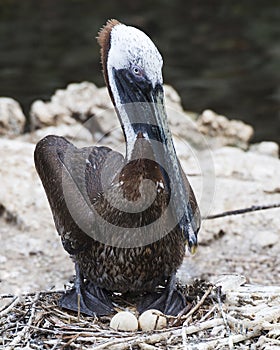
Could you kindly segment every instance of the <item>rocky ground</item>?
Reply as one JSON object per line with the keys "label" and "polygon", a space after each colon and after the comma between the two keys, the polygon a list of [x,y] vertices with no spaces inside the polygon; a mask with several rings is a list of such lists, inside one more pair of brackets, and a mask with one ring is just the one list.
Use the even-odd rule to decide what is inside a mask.
{"label": "rocky ground", "polygon": [[[53,288],[61,288],[73,276],[73,265],[61,246],[60,240],[56,232],[45,194],[34,167],[33,153],[36,142],[46,134],[56,134],[65,136],[78,146],[97,144],[104,144],[118,150],[124,150],[124,146],[122,134],[105,89],[99,89],[89,83],[69,85],[66,90],[58,90],[48,103],[37,101],[31,107],[31,132],[23,133],[25,118],[18,104],[10,99],[0,99],[0,232],[1,236],[0,259],[0,293],[18,293]],[[204,217],[210,214],[257,205],[280,203],[280,166],[278,145],[271,142],[265,142],[255,145],[249,144],[254,130],[240,121],[231,121],[210,111],[205,111],[200,117],[182,110],[179,97],[173,88],[166,86],[166,96],[170,126],[174,136],[177,152],[197,196]],[[231,273],[243,274],[251,284],[280,285],[280,208],[204,221],[200,233],[200,246],[196,255],[191,257],[188,253],[178,275],[183,282],[196,277],[212,278],[216,275]]]}

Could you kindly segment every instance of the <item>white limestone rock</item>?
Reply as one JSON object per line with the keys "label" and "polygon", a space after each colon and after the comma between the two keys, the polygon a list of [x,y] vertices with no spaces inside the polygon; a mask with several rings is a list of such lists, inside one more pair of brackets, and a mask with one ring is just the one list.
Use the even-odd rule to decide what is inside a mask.
{"label": "white limestone rock", "polygon": [[1,97],[0,100],[0,135],[7,136],[16,136],[21,134],[24,130],[26,119],[20,106],[18,102],[11,98],[5,97]]}
{"label": "white limestone rock", "polygon": [[36,101],[32,104],[30,112],[31,118],[31,129],[35,129],[50,126],[56,126],[62,124],[73,124],[78,120],[82,123],[95,113],[94,108],[96,106],[102,106],[103,101],[99,95],[99,89],[92,83],[84,82],[82,83],[76,83],[70,84],[64,89],[60,89],[55,92],[50,101],[45,102],[41,101]]}
{"label": "white limestone rock", "polygon": [[268,141],[265,141],[258,143],[250,146],[249,151],[263,155],[265,155],[270,156],[275,158],[279,158],[279,145],[275,142]]}
{"label": "white limestone rock", "polygon": [[36,100],[31,106],[30,113],[30,124],[31,130],[35,130],[39,128],[47,127],[52,126],[56,126],[62,124],[71,124],[75,122],[75,120],[71,118],[71,114],[70,113],[65,106],[59,104],[48,102],[44,102],[40,100]]}
{"label": "white limestone rock", "polygon": [[236,146],[244,149],[248,149],[248,144],[253,135],[253,127],[241,121],[237,120],[230,120],[223,116],[217,114],[211,110],[205,110],[198,118],[197,122],[200,132],[207,136],[211,137],[211,144],[219,147],[225,145]]}
{"label": "white limestone rock", "polygon": [[31,142],[32,143],[36,143],[43,138],[48,135],[56,135],[61,136],[66,138],[73,143],[78,147],[92,146],[96,142],[93,136],[89,130],[79,123],[75,122],[74,124],[69,125],[63,124],[56,126],[51,126],[36,130],[32,132],[22,135],[19,139],[23,141]]}

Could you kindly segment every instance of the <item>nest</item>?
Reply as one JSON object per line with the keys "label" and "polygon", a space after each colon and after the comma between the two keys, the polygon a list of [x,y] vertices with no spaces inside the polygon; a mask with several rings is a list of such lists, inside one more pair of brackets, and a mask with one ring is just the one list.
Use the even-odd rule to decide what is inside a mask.
{"label": "nest", "polygon": [[[58,301],[63,291],[44,291],[17,296],[11,295],[4,295],[0,296],[5,305],[0,312],[0,324],[2,341],[0,345],[6,350],[15,349],[93,349],[97,350],[106,349],[114,350],[133,349],[153,350],[158,349],[182,349],[186,350],[197,349],[259,349],[272,350],[280,347],[280,287],[274,286],[266,286],[240,285],[236,276],[226,276],[226,282],[222,280],[214,285],[201,281],[195,281],[191,286],[181,286],[188,297],[188,306],[176,317],[167,317],[168,325],[166,329],[149,332],[122,332],[112,330],[109,325],[111,317],[103,317],[97,318],[81,316],[62,310],[58,307]],[[118,295],[114,301],[120,309],[129,308],[136,313],[133,303],[128,302]]]}

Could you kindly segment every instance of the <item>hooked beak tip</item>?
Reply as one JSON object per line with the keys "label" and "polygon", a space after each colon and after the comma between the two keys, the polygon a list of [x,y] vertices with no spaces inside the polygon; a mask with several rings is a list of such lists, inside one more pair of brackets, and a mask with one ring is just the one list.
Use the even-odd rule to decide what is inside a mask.
{"label": "hooked beak tip", "polygon": [[184,233],[185,241],[188,246],[188,249],[192,255],[196,253],[198,245],[197,232],[195,232],[191,225],[184,225],[186,226],[181,227],[182,232]]}
{"label": "hooked beak tip", "polygon": [[188,246],[188,248],[191,254],[194,255],[197,251],[198,246],[197,239],[196,237],[191,237],[187,240]]}
{"label": "hooked beak tip", "polygon": [[192,245],[194,246],[189,247],[190,252],[193,256],[197,251],[197,245]]}

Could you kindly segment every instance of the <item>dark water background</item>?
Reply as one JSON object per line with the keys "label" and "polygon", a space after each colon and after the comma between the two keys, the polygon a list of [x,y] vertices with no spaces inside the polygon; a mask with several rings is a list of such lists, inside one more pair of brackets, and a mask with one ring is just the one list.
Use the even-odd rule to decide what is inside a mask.
{"label": "dark water background", "polygon": [[238,118],[253,124],[256,130],[255,140],[274,140],[280,143],[280,2],[276,0],[235,1],[219,0],[197,1],[169,0],[121,0],[117,1],[71,0],[0,0],[0,96],[11,96],[19,101],[27,114],[31,103],[36,99],[48,99],[57,88],[64,88],[69,82],[91,81],[100,86],[104,85],[100,67],[99,49],[95,39],[98,29],[110,18],[115,18],[127,24],[135,25],[149,34],[164,56],[164,81],[174,86],[180,94],[186,109],[199,112],[206,108],[210,108],[231,118]]}

